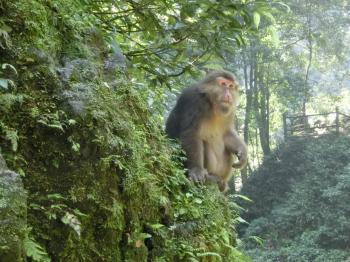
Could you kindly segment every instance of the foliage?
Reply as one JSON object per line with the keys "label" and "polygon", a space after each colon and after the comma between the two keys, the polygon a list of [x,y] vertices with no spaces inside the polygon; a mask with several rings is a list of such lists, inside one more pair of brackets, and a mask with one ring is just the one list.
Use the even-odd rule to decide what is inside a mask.
{"label": "foliage", "polygon": [[[8,89],[9,84],[12,85],[14,85],[14,82],[12,80],[4,78],[0,78],[0,88],[4,89]],[[2,64],[0,68],[0,76],[3,76],[5,70],[9,68],[10,69],[17,74],[17,72],[15,68],[12,65],[8,64],[4,63],[6,64]]]}
{"label": "foliage", "polygon": [[[249,246],[251,255],[265,259],[340,260],[348,255],[348,208],[343,206],[346,201],[348,169],[339,159],[348,161],[345,139],[334,137],[291,143],[271,154],[270,145],[277,147],[281,129],[281,111],[300,111],[307,101],[316,101],[314,105],[308,105],[307,110],[322,111],[336,102],[347,106],[345,91],[337,93],[327,78],[317,76],[329,71],[340,79],[349,73],[345,68],[347,55],[345,31],[348,27],[347,10],[343,0],[329,1],[240,1],[110,0],[99,1],[87,0],[26,0],[10,1],[0,0],[0,149],[10,168],[22,175],[28,194],[28,225],[33,228],[26,240],[27,255],[33,260],[96,261],[250,261],[241,251],[235,230],[237,224],[245,221],[236,213],[240,208],[234,201],[230,202],[218,192],[216,185],[194,186],[185,177],[177,147],[168,143],[161,130],[166,109],[176,98],[168,89],[177,90],[192,83],[192,79],[211,69],[226,68],[243,77],[245,90],[243,106],[238,110],[238,127],[243,127],[245,140],[251,145],[250,171],[259,165],[263,154],[265,163],[244,187],[244,192],[255,202],[246,204],[250,211],[245,218],[253,223],[247,230],[247,238],[260,241],[259,235],[269,240],[261,257],[254,246]],[[333,19],[335,12],[340,19]]]}
{"label": "foliage", "polygon": [[35,241],[32,237],[30,237],[28,231],[29,233],[31,229],[29,228],[27,231],[26,237],[24,240],[23,246],[27,257],[31,258],[33,260],[31,261],[42,262],[47,262],[51,261],[48,255],[42,247],[37,243]]}
{"label": "foliage", "polygon": [[102,23],[105,31],[113,45],[119,44],[120,48],[127,58],[132,62],[134,67],[145,69],[153,83],[161,83],[171,76],[179,76],[190,70],[195,66],[214,58],[217,52],[219,56],[223,49],[227,46],[244,43],[243,35],[255,33],[261,16],[271,16],[268,1],[256,1],[249,2],[243,1],[205,1],[199,0],[194,2],[169,0],[163,1],[158,0],[151,2],[147,0],[137,1],[127,0],[129,1],[106,1],[102,3],[94,1],[86,1],[95,15]]}
{"label": "foliage", "polygon": [[290,114],[333,112],[336,106],[341,107],[344,112],[349,112],[347,92],[349,88],[349,49],[345,47],[349,41],[349,11],[343,0],[328,1],[308,0],[299,1],[293,0],[282,1],[286,6],[272,5],[276,8],[268,10],[273,14],[273,20],[266,16],[261,18],[259,30],[256,34],[250,34],[245,37],[246,45],[239,49],[228,50],[224,55],[229,67],[235,69],[241,80],[244,91],[242,98],[241,109],[238,113],[238,125],[242,128],[245,139],[248,143],[251,154],[248,170],[242,175],[243,183],[248,175],[260,165],[262,159],[270,153],[270,149],[277,147],[283,140],[282,114],[286,112]]}
{"label": "foliage", "polygon": [[[151,89],[152,79],[144,70],[154,68],[157,77],[166,73],[177,74],[174,68],[167,72],[156,72],[174,58],[173,65],[190,66],[195,56],[199,58],[201,54],[191,54],[198,46],[207,51],[209,47],[205,41],[209,34],[218,35],[224,26],[224,21],[237,22],[231,19],[232,12],[246,16],[236,27],[239,32],[231,37],[239,36],[242,30],[248,29],[252,4],[231,4],[227,14],[220,16],[223,20],[217,19],[215,32],[209,31],[209,21],[201,25],[205,14],[202,9],[195,17],[196,10],[185,2],[157,1],[147,7],[144,2],[120,1],[113,7],[113,2],[21,0],[13,2],[0,0],[1,24],[6,24],[11,30],[8,35],[13,45],[1,49],[0,65],[12,64],[3,79],[12,79],[14,84],[0,89],[0,148],[9,167],[22,175],[28,195],[28,225],[32,228],[24,243],[27,256],[34,261],[58,260],[65,261],[250,261],[239,249],[235,228],[240,221],[236,205],[230,204],[214,184],[207,187],[195,186],[186,179],[183,169],[172,156],[178,149],[168,143],[159,124],[162,117],[157,110],[161,107],[157,99],[165,93],[163,86]],[[123,27],[123,23],[134,28],[142,26],[142,31],[131,37],[127,32],[113,32],[105,26]],[[172,38],[182,37],[190,26],[192,34],[176,52]],[[224,7],[213,3],[211,7],[203,1],[200,6],[212,12],[225,12]],[[100,16],[97,12],[122,11],[122,17],[110,22],[101,19],[111,19],[113,14]],[[190,15],[194,18],[183,27],[180,22],[176,27],[176,20],[191,20]],[[169,38],[160,39],[159,34],[165,35],[168,31],[173,32]],[[169,4],[163,16],[158,15],[165,4]],[[199,33],[195,27],[200,25],[208,30]],[[155,53],[160,48],[165,50],[159,58]],[[147,48],[135,45],[135,41],[141,41]],[[181,56],[181,63],[175,61],[174,55]],[[164,19],[167,28],[158,28]],[[126,62],[121,50],[130,61]],[[104,28],[97,27],[101,22]]]}
{"label": "foliage", "polygon": [[279,150],[270,158],[266,160],[261,168],[255,173],[242,191],[252,199],[253,203],[245,207],[248,209],[247,218],[250,224],[245,230],[246,239],[252,236],[261,236],[264,240],[263,251],[256,248],[254,242],[248,242],[247,249],[256,261],[273,261],[277,260],[290,261],[342,261],[349,257],[350,234],[349,209],[347,202],[349,198],[350,177],[349,168],[350,153],[349,149],[350,141],[347,136],[339,136],[331,135],[292,143],[288,146]]}

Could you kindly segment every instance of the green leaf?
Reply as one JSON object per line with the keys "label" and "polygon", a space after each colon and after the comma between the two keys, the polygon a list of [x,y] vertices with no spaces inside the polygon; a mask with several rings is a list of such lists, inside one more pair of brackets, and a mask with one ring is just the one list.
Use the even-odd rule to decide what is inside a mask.
{"label": "green leaf", "polygon": [[253,12],[253,18],[254,24],[256,27],[257,28],[258,28],[260,23],[261,17],[259,13],[257,12]]}
{"label": "green leaf", "polygon": [[31,261],[42,262],[50,262],[50,259],[43,247],[42,247],[37,243],[32,238],[27,235],[23,242],[24,251],[25,251],[27,257],[29,257],[33,260]]}
{"label": "green leaf", "polygon": [[73,211],[75,215],[82,217],[88,217],[88,215],[83,213],[79,210],[78,209],[74,209]]}
{"label": "green leaf", "polygon": [[220,254],[213,252],[203,252],[205,253],[201,253],[197,254],[197,257],[206,257],[210,256],[211,257],[215,257],[219,259],[219,261],[222,261],[222,256]]}
{"label": "green leaf", "polygon": [[147,233],[141,233],[137,236],[143,240],[148,238],[152,238],[152,235]]}
{"label": "green leaf", "polygon": [[234,195],[230,195],[229,197],[234,199],[235,198],[239,198],[248,202],[253,202],[251,199],[246,196],[239,194],[232,194]]}
{"label": "green leaf", "polygon": [[249,239],[251,239],[257,243],[261,246],[263,246],[264,242],[265,241],[261,238],[256,236],[249,236]]}
{"label": "green leaf", "polygon": [[65,224],[70,226],[77,234],[80,238],[81,232],[81,223],[79,219],[75,215],[68,212],[66,212],[64,216],[61,219],[61,221]]}
{"label": "green leaf", "polygon": [[58,200],[60,199],[65,200],[66,198],[61,195],[62,194],[56,193],[54,194],[49,194],[48,193],[47,198],[53,200]]}
{"label": "green leaf", "polygon": [[243,224],[249,224],[247,221],[240,217],[238,217],[234,220],[236,221]]}
{"label": "green leaf", "polygon": [[19,139],[17,130],[11,129],[10,128],[5,130],[5,138],[9,141],[10,141],[12,148],[13,152],[16,152],[18,148],[18,139]]}
{"label": "green leaf", "polygon": [[75,141],[72,146],[72,150],[75,152],[79,152],[80,148],[80,144],[79,143],[75,143]]}
{"label": "green leaf", "polygon": [[18,73],[15,67],[10,64],[6,63],[5,63],[1,65],[3,66],[0,68],[4,69],[9,68],[13,70],[17,75]]}
{"label": "green leaf", "polygon": [[150,227],[155,230],[160,229],[161,227],[165,227],[164,226],[163,224],[151,224]]}
{"label": "green leaf", "polygon": [[262,11],[261,14],[268,18],[269,18],[269,19],[274,25],[276,22],[276,21],[274,17],[270,12],[266,11]]}
{"label": "green leaf", "polygon": [[10,33],[12,30],[13,29],[9,26],[5,24],[3,24],[0,29],[8,33]]}
{"label": "green leaf", "polygon": [[203,201],[201,199],[197,198],[196,199],[195,197],[194,202],[198,204],[202,204]]}

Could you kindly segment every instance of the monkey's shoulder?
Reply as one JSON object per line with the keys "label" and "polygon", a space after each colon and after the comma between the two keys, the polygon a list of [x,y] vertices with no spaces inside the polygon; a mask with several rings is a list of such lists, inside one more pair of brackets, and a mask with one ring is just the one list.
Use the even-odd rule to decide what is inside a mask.
{"label": "monkey's shoulder", "polygon": [[194,133],[198,128],[199,124],[210,112],[210,106],[205,95],[206,94],[201,93],[197,86],[193,86],[183,90],[178,99],[175,107],[172,111],[168,119],[167,125],[167,129],[172,129],[174,133],[173,136],[178,136],[184,132],[189,132]]}
{"label": "monkey's shoulder", "polygon": [[183,90],[178,99],[177,106],[181,108],[184,108],[188,112],[192,110],[199,110],[203,111],[209,109],[210,105],[209,101],[207,97],[204,93],[200,92],[199,86],[195,85],[194,86],[186,88]]}

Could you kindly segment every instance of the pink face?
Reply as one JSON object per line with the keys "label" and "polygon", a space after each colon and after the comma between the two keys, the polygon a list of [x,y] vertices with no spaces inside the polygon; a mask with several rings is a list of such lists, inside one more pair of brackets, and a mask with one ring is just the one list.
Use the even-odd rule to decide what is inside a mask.
{"label": "pink face", "polygon": [[233,94],[237,89],[237,87],[236,82],[222,77],[218,77],[216,80],[218,85],[222,88],[222,92],[219,98],[221,102],[225,103],[232,104],[233,100]]}

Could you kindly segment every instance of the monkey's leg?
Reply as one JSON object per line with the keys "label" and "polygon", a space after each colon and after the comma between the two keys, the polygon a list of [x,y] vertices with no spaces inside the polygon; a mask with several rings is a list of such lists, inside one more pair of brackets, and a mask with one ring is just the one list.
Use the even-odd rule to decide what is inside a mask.
{"label": "monkey's leg", "polygon": [[189,179],[195,182],[204,183],[208,174],[207,170],[204,167],[204,148],[203,141],[197,137],[195,133],[184,133],[181,138],[182,146],[187,156],[187,167],[189,171]]}

